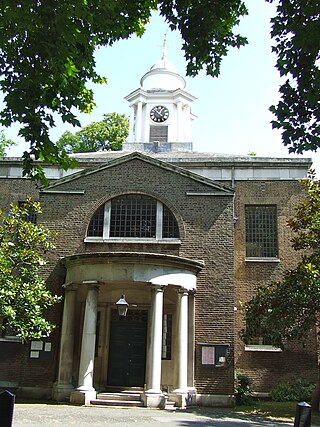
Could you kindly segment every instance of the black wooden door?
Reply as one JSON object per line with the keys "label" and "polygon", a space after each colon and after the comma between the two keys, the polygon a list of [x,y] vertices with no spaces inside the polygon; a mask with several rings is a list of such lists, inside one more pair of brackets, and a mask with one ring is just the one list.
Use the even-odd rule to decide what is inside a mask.
{"label": "black wooden door", "polygon": [[108,373],[108,386],[133,386],[140,387],[144,385],[145,381],[146,336],[147,328],[147,311],[135,310],[129,310],[127,316],[120,318],[116,312],[112,312],[110,335]]}

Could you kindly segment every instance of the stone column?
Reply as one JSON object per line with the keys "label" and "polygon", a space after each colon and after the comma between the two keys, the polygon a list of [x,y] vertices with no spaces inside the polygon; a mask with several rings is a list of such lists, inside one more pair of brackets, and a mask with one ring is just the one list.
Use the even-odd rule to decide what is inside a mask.
{"label": "stone column", "polygon": [[189,318],[188,325],[188,374],[187,383],[189,392],[195,393],[194,380],[195,345],[195,299],[194,292],[189,293],[188,304],[188,314]]}
{"label": "stone column", "polygon": [[178,293],[178,300],[177,333],[177,352],[178,350],[177,359],[177,383],[176,392],[187,392],[187,381],[188,359],[188,293],[186,289],[181,289]]}
{"label": "stone column", "polygon": [[177,142],[184,142],[184,139],[182,135],[182,132],[184,128],[184,123],[182,112],[182,108],[183,106],[181,101],[178,101],[177,104]]}
{"label": "stone column", "polygon": [[62,323],[60,349],[58,376],[57,381],[53,389],[53,399],[59,401],[64,401],[69,398],[70,394],[74,389],[72,382],[73,361],[74,339],[75,308],[76,300],[76,291],[78,286],[71,283],[64,285],[65,289],[65,294]]}
{"label": "stone column", "polygon": [[85,309],[82,338],[79,373],[78,386],[77,390],[71,394],[71,403],[80,404],[89,404],[91,399],[96,398],[96,393],[93,387],[93,380],[94,358],[95,348],[97,315],[98,295],[98,283],[94,281],[90,282],[85,282],[88,286]]}
{"label": "stone column", "polygon": [[165,399],[161,390],[161,375],[162,353],[162,333],[163,311],[163,287],[155,287],[152,289],[151,310],[150,344],[147,356],[148,360],[148,369],[147,388],[144,394],[143,401],[144,399],[145,406],[154,407],[160,407],[165,405]]}
{"label": "stone column", "polygon": [[135,142],[141,142],[142,134],[142,103],[140,100],[137,105],[136,121],[135,126]]}
{"label": "stone column", "polygon": [[183,407],[187,406],[188,392],[188,290],[181,288],[178,293],[177,309],[176,340],[177,346],[176,344],[175,364],[176,382],[176,386],[169,398],[175,400],[177,406]]}

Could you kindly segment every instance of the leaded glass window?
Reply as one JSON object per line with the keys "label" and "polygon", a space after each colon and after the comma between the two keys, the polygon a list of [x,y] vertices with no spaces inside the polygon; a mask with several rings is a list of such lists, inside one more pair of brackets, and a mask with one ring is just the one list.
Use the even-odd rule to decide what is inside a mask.
{"label": "leaded glass window", "polygon": [[103,236],[104,216],[104,205],[103,205],[96,211],[90,222],[87,235],[90,236],[98,237],[102,237]]}
{"label": "leaded glass window", "polygon": [[270,205],[254,205],[250,206],[246,206],[245,210],[246,230],[246,258],[277,258],[278,256],[277,218],[277,211],[276,206]]}
{"label": "leaded glass window", "polygon": [[128,195],[116,198],[111,201],[110,237],[134,237],[155,238],[156,234],[156,220],[157,204],[156,200],[148,197],[136,195]]}
{"label": "leaded glass window", "polygon": [[87,237],[97,239],[137,238],[154,239],[160,240],[163,239],[175,239],[179,238],[179,230],[177,222],[173,214],[165,205],[153,198],[143,195],[131,194],[117,197],[101,206],[95,213],[90,222],[87,233]]}

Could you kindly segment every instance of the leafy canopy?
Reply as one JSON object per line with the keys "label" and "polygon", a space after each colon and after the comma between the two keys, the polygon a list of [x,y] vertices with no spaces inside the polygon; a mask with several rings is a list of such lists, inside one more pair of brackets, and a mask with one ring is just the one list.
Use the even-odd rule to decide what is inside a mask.
{"label": "leafy canopy", "polygon": [[276,66],[281,76],[286,77],[284,82],[280,87],[280,100],[277,105],[270,108],[277,118],[272,123],[274,128],[282,129],[282,143],[289,148],[289,152],[302,153],[309,150],[316,151],[320,146],[320,19],[320,0],[279,0],[277,11],[277,16],[272,19],[272,30],[271,34],[276,43],[273,49],[277,56]]}
{"label": "leafy canopy", "polygon": [[245,307],[246,319],[246,328],[243,332],[243,338],[246,343],[258,335],[267,337],[274,346],[282,346],[284,340],[290,339],[306,340],[310,331],[315,325],[319,326],[320,304],[320,181],[303,180],[302,182],[307,192],[307,198],[296,207],[295,217],[289,220],[289,225],[294,232],[293,243],[293,249],[305,251],[300,261],[295,269],[286,272],[282,281],[258,288],[257,294],[253,297]]}
{"label": "leafy canopy", "polygon": [[5,131],[0,131],[0,157],[5,157],[6,155],[6,149],[10,147],[10,146],[17,145],[15,144],[17,143],[10,139],[6,139],[4,132]]}
{"label": "leafy canopy", "polygon": [[129,128],[129,119],[123,114],[114,113],[104,114],[103,120],[98,122],[93,122],[83,128],[74,134],[68,131],[63,134],[57,142],[57,147],[63,149],[68,153],[96,152],[106,150],[114,151],[121,150],[122,144],[127,139]]}
{"label": "leafy canopy", "polygon": [[21,206],[11,205],[10,213],[6,217],[0,210],[0,317],[4,318],[6,322],[23,340],[40,338],[49,335],[55,325],[44,318],[44,310],[58,302],[60,298],[51,294],[41,276],[41,272],[45,264],[44,253],[54,247],[52,241],[53,233],[45,228],[29,221],[30,214],[41,214],[40,204],[29,199]]}
{"label": "leafy canopy", "polygon": [[60,164],[65,170],[74,164],[65,151],[59,151],[58,147],[50,140],[49,131],[55,124],[53,113],[58,114],[64,122],[79,126],[76,111],[90,112],[94,106],[93,93],[87,86],[87,82],[104,83],[106,79],[96,74],[94,52],[97,47],[112,45],[116,40],[129,38],[133,33],[141,36],[153,10],[159,8],[160,12],[167,20],[171,28],[180,30],[184,41],[183,47],[188,64],[187,73],[194,76],[204,66],[208,74],[219,75],[221,59],[226,54],[229,47],[239,47],[246,43],[246,39],[234,33],[233,28],[239,21],[239,17],[247,12],[242,0],[231,0],[220,2],[189,0],[122,0],[114,1],[80,0],[65,1],[53,0],[8,0],[0,5],[0,89],[3,93],[5,106],[0,115],[0,122],[7,127],[17,121],[20,125],[19,134],[30,143],[30,150],[24,153],[24,173],[42,179],[41,168],[32,161],[38,159]]}
{"label": "leafy canopy", "polygon": [[[239,47],[247,43],[246,38],[234,32],[234,28],[239,22],[240,17],[248,13],[243,0],[216,1],[208,0],[124,0],[113,1],[81,0],[64,1],[54,0],[8,0],[0,5],[0,89],[3,93],[5,106],[0,115],[0,123],[7,127],[17,121],[20,125],[20,133],[30,144],[30,150],[24,153],[24,173],[44,180],[43,170],[33,161],[38,159],[56,163],[65,169],[73,166],[74,162],[50,140],[49,129],[55,126],[54,114],[59,115],[64,122],[79,126],[76,112],[91,112],[94,106],[93,93],[87,86],[87,82],[104,83],[105,79],[96,73],[94,52],[97,47],[111,45],[119,39],[125,39],[134,34],[141,36],[152,12],[157,8],[172,30],[177,30],[181,33],[187,66],[187,75],[194,76],[203,68],[210,76],[219,76],[221,61],[231,47]],[[272,126],[283,130],[283,142],[292,151],[299,152],[316,149],[319,145],[319,50],[320,0],[279,0],[276,16],[273,20],[272,36],[276,43],[274,49],[277,55],[277,66],[280,72],[288,80],[280,87],[281,99],[272,109],[276,116]]]}

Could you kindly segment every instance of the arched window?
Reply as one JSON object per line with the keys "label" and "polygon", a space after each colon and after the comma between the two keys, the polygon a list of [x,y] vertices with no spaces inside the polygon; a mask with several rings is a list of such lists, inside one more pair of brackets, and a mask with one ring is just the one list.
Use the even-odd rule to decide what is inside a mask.
{"label": "arched window", "polygon": [[99,239],[137,238],[163,240],[164,239],[179,239],[179,231],[176,219],[170,210],[160,202],[150,197],[142,195],[134,195],[130,194],[117,197],[101,206],[95,213],[92,218],[89,225],[87,235],[88,238]]}

